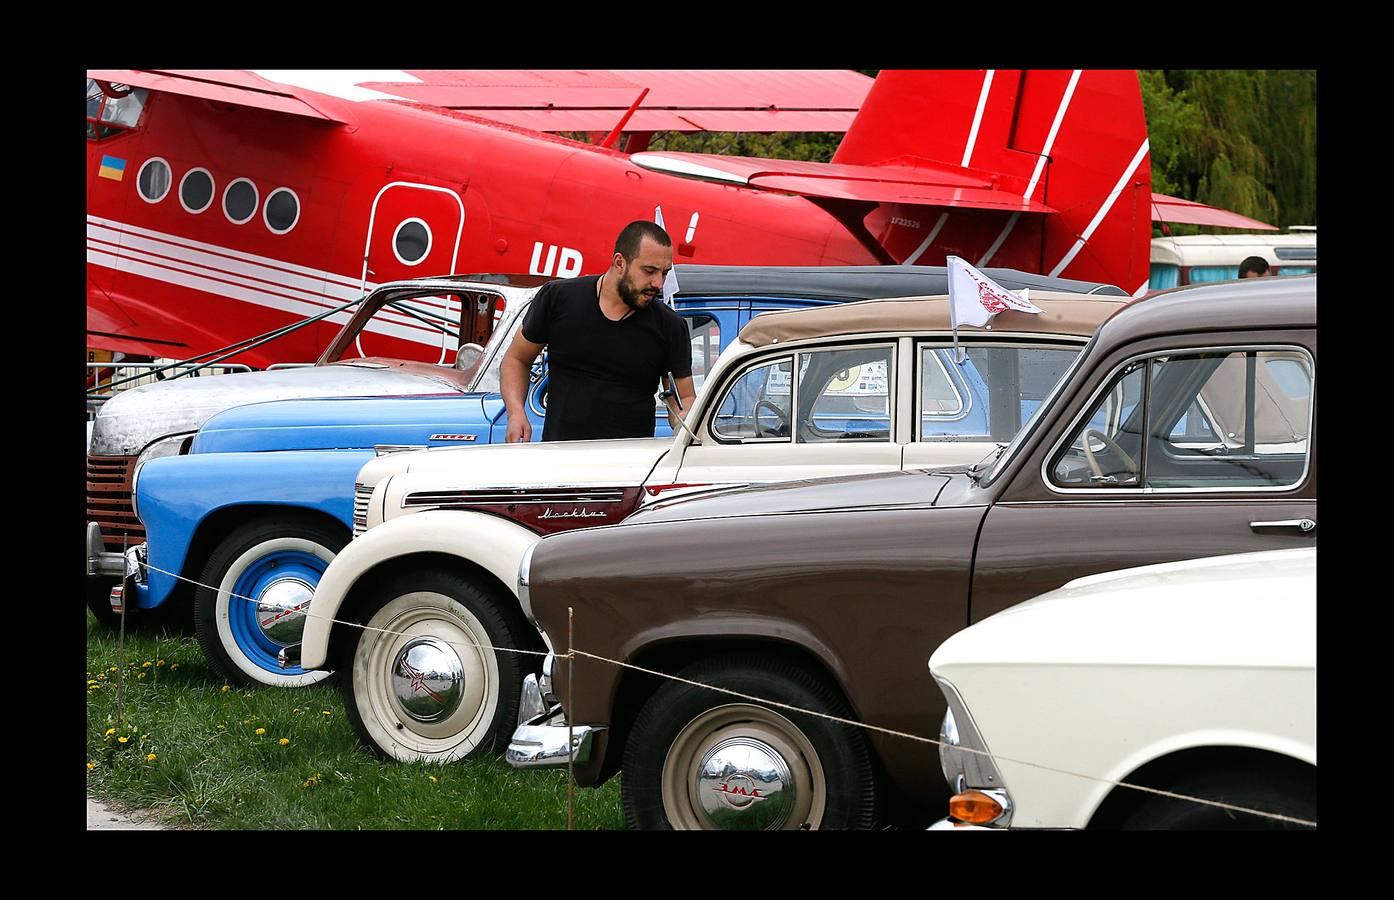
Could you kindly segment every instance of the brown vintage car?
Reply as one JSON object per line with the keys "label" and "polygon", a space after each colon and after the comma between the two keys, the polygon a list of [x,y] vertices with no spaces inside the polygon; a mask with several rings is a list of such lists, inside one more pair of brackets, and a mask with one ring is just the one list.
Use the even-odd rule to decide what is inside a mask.
{"label": "brown vintage car", "polygon": [[[975,466],[792,482],[655,505],[620,525],[545,538],[523,564],[524,601],[558,653],[531,689],[564,710],[520,724],[509,758],[539,760],[537,745],[567,730],[557,717],[564,713],[574,726],[577,782],[596,786],[622,769],[625,820],[638,828],[863,828],[883,821],[924,822],[942,811],[946,791],[930,745],[763,705],[705,688],[701,684],[929,738],[937,737],[945,703],[925,664],[931,650],[964,626],[1084,575],[1189,558],[1316,545],[1315,436],[1316,278],[1303,277],[1214,284],[1165,292],[1128,305],[1107,320],[1040,409],[1002,452]],[[561,657],[570,642],[578,651],[681,677],[696,686],[579,655],[569,664]]]}

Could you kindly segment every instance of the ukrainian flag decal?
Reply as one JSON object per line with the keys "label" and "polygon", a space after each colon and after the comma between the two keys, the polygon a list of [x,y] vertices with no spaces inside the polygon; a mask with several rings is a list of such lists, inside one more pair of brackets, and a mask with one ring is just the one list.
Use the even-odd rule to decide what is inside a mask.
{"label": "ukrainian flag decal", "polygon": [[112,156],[104,155],[99,170],[99,177],[107,178],[118,181],[123,179],[126,161]]}

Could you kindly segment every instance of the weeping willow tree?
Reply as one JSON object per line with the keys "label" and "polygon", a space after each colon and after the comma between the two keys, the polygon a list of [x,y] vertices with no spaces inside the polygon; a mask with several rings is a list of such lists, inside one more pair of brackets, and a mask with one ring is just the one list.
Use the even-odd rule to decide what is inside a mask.
{"label": "weeping willow tree", "polygon": [[1154,190],[1224,208],[1276,225],[1316,224],[1316,75],[1314,70],[1141,70],[1140,83],[1149,128]]}

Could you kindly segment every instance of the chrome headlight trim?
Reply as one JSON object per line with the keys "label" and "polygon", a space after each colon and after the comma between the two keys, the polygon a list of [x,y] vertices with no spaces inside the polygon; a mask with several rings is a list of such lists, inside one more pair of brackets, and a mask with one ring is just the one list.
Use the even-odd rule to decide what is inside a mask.
{"label": "chrome headlight trim", "polygon": [[[989,749],[982,737],[971,714],[955,686],[944,678],[935,675],[935,679],[947,701],[948,708],[941,731],[940,760],[942,770],[952,793],[972,788],[983,790],[1006,790],[1006,786],[992,758],[987,755]],[[1010,818],[1010,811],[1005,818],[994,824],[1006,825]]]}
{"label": "chrome headlight trim", "polygon": [[531,624],[538,626],[532,610],[529,595],[530,575],[530,568],[534,550],[540,541],[535,541],[524,550],[520,561],[517,582],[517,595],[526,617]]}

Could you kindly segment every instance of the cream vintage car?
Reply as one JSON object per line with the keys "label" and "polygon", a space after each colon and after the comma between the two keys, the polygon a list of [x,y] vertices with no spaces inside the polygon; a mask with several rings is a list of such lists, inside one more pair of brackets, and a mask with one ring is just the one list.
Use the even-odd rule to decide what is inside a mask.
{"label": "cream vintage car", "polygon": [[964,361],[952,350],[947,297],[928,297],[862,301],[808,310],[769,312],[752,320],[712,366],[683,428],[670,438],[482,446],[397,453],[376,458],[361,469],[355,491],[355,537],[324,571],[309,608],[298,661],[293,648],[282,654],[283,665],[340,670],[348,717],[359,735],[378,755],[401,760],[453,761],[478,749],[502,751],[515,724],[523,678],[538,669],[547,646],[517,598],[516,574],[525,551],[547,533],[619,522],[636,509],[660,499],[757,483],[980,462],[1005,445],[1053,387],[1102,321],[1128,301],[1123,297],[1032,291],[1042,315],[1005,311],[984,328],[960,328]]}
{"label": "cream vintage car", "polygon": [[[940,764],[951,789],[950,814],[933,829],[1226,829],[1297,828],[1316,820],[1316,547],[1221,556],[1090,575],[985,619],[948,639],[933,654],[928,665],[949,703],[941,733]],[[1269,818],[1116,785],[1120,782],[1285,817]]]}

